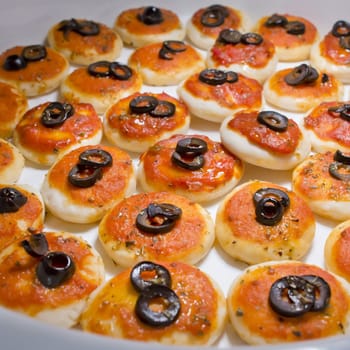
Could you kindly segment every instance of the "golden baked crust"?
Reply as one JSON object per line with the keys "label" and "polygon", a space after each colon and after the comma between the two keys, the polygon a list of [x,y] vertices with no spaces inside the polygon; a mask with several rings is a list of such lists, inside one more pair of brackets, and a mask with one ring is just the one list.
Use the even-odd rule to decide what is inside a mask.
{"label": "golden baked crust", "polygon": [[334,162],[334,152],[329,152],[312,154],[301,163],[293,170],[292,179],[292,189],[307,202],[314,213],[327,218],[339,221],[344,221],[350,218],[350,194],[348,181],[337,178],[331,175],[329,171],[330,164]]}
{"label": "golden baked crust", "polygon": [[185,29],[176,13],[170,10],[163,8],[155,8],[161,11],[163,22],[149,25],[138,19],[138,15],[139,17],[148,7],[140,7],[138,8],[133,8],[122,11],[115,20],[114,28],[119,34],[125,44],[135,47],[141,47],[156,42],[160,42],[166,40],[183,40],[185,36]]}
{"label": "golden baked crust", "polygon": [[283,110],[295,112],[305,112],[316,106],[322,102],[343,99],[344,89],[343,84],[334,76],[323,72],[318,72],[319,75],[316,81],[309,83],[305,83],[294,86],[290,85],[285,82],[285,76],[297,67],[288,67],[275,72],[265,81],[263,93],[266,100],[266,102]]}
{"label": "golden baked crust", "polygon": [[226,81],[223,84],[213,85],[203,82],[199,79],[200,71],[190,76],[180,84],[177,90],[180,97],[187,105],[192,114],[200,118],[214,122],[221,123],[226,117],[244,109],[259,109],[262,104],[262,85],[255,79],[249,78],[242,74],[238,74],[238,81],[231,83]]}
{"label": "golden baked crust", "polygon": [[328,102],[322,102],[311,110],[304,118],[303,121],[304,128],[308,135],[311,141],[313,150],[320,153],[328,151],[334,152],[337,150],[344,152],[350,152],[350,125],[348,120],[342,117],[341,113],[331,110],[339,107],[349,105],[350,101],[346,101],[342,102],[338,101],[330,101]]}
{"label": "golden baked crust", "polygon": [[350,51],[340,45],[340,38],[333,35],[330,30],[324,37],[319,40],[312,46],[310,54],[310,61],[319,69],[333,75],[338,79],[344,83],[350,83],[350,70],[349,66],[350,58]]}
{"label": "golden baked crust", "polygon": [[213,46],[208,50],[206,62],[209,68],[215,68],[225,70],[231,70],[246,75],[246,76],[257,80],[262,83],[273,73],[276,68],[278,59],[274,45],[269,40],[263,39],[261,43],[257,45],[246,44],[239,42],[235,44],[230,44],[222,43],[218,40],[216,40]]}
{"label": "golden baked crust", "polygon": [[183,42],[179,44],[175,41],[172,45],[177,46],[175,45],[181,46],[181,51],[170,54],[171,59],[160,58],[159,54],[163,47],[164,42],[157,42],[137,48],[130,56],[128,62],[129,66],[140,72],[144,83],[148,85],[161,86],[177,85],[178,84],[192,74],[205,68],[205,64],[204,59],[200,53],[193,47]]}
{"label": "golden baked crust", "polygon": [[[143,93],[137,92],[120,100],[109,107],[104,116],[104,133],[109,142],[117,146],[132,152],[143,152],[161,139],[167,138],[176,133],[181,133],[185,134],[188,131],[191,117],[187,107],[182,101],[164,92],[160,93],[147,92]],[[174,115],[167,117],[154,117],[148,113],[137,114],[132,112],[129,105],[131,101],[140,96],[147,96],[156,97],[158,101],[166,101],[175,105],[175,111]]]}
{"label": "golden baked crust", "polygon": [[57,158],[63,154],[75,148],[90,144],[92,145],[100,143],[102,136],[102,123],[100,119],[92,105],[87,103],[78,103],[72,104],[74,113],[61,124],[54,127],[47,127],[40,121],[44,111],[52,102],[45,102],[34,107],[26,112],[15,128],[14,135],[14,142],[25,158],[36,163],[45,166],[51,166]]}
{"label": "golden baked crust", "polygon": [[107,335],[117,338],[148,342],[157,342],[162,344],[181,345],[210,345],[220,336],[226,323],[226,311],[225,298],[222,292],[212,279],[196,267],[179,262],[167,263],[159,262],[170,271],[172,282],[171,287],[180,299],[181,309],[179,316],[175,322],[166,327],[152,327],[141,322],[137,317],[134,310],[139,293],[132,287],[129,276],[131,269],[127,269],[111,279],[90,298],[89,303],[81,317],[81,324],[84,331]]}
{"label": "golden baked crust", "polygon": [[[218,241],[225,252],[235,259],[251,264],[255,264],[272,260],[301,259],[308,251],[313,241],[316,225],[315,219],[313,213],[304,200],[299,197],[293,192],[281,186],[268,182],[257,180],[252,180],[238,186],[229,194],[224,199],[220,204],[217,210],[215,224],[215,230]],[[280,221],[271,226],[262,224],[256,220],[255,206],[253,200],[254,192],[264,188],[274,188],[282,190],[288,195],[290,202],[289,206],[286,208]]]}
{"label": "golden baked crust", "polygon": [[72,64],[85,65],[102,60],[114,60],[119,57],[123,46],[120,36],[114,31],[103,23],[93,22],[99,29],[98,35],[82,35],[75,31],[60,29],[65,23],[73,20],[77,23],[92,22],[85,19],[72,19],[70,20],[65,20],[55,24],[49,30],[47,38],[48,42],[51,47],[64,55]]}
{"label": "golden baked crust", "polygon": [[68,328],[76,324],[83,309],[87,298],[104,280],[104,268],[102,260],[98,253],[87,242],[73,234],[65,232],[45,232],[45,236],[48,242],[49,251],[60,251],[66,253],[73,259],[75,266],[75,271],[71,278],[55,288],[48,288],[39,281],[36,274],[36,269],[40,259],[33,257],[26,252],[20,241],[15,242],[0,253],[0,275],[2,282],[0,286],[0,304],[5,307],[28,315],[44,322]]}
{"label": "golden baked crust", "polygon": [[261,111],[255,110],[251,111],[241,111],[236,113],[232,116],[227,117],[221,124],[220,131],[221,141],[228,150],[247,162],[265,168],[279,170],[285,170],[292,169],[310,154],[311,144],[305,133],[292,118],[287,118],[287,127],[284,131],[274,130],[258,121],[258,116]]}
{"label": "golden baked crust", "polygon": [[[115,147],[100,145],[90,146],[84,146],[73,150],[65,154],[54,163],[45,177],[41,190],[46,207],[51,213],[60,218],[67,221],[79,223],[91,223],[100,220],[112,206],[135,191],[135,183],[134,172],[131,157],[125,152]],[[68,180],[69,171],[79,162],[79,156],[82,152],[96,149],[108,152],[112,157],[112,164],[102,168],[102,177],[96,181],[93,185],[85,188],[76,186],[72,184]]]}
{"label": "golden baked crust", "polygon": [[0,81],[0,138],[7,138],[11,137],[14,129],[16,125],[29,106],[28,101],[24,94],[18,90],[18,89],[11,85]]}
{"label": "golden baked crust", "polygon": [[[104,217],[99,225],[99,239],[110,257],[119,265],[129,267],[143,260],[160,261],[166,262],[177,261],[181,261],[190,264],[194,264],[198,262],[208,253],[214,242],[214,224],[208,212],[200,205],[186,198],[169,192],[149,192],[134,195],[124,199],[112,208]],[[151,233],[145,232],[136,225],[136,219],[140,212],[146,208],[151,204],[165,204],[163,203],[174,205],[182,210],[180,218],[176,221],[175,226],[165,233]]]}
{"label": "golden baked crust", "polygon": [[198,9],[191,17],[188,22],[186,26],[186,32],[188,37],[193,44],[198,47],[204,50],[208,50],[214,43],[218,36],[221,30],[228,28],[235,29],[243,32],[247,31],[250,24],[246,14],[239,10],[230,6],[224,6],[227,16],[224,17],[222,24],[215,26],[206,26],[201,23],[201,19],[204,13],[210,10],[210,6]]}
{"label": "golden baked crust", "polygon": [[21,55],[24,46],[15,46],[3,52],[0,56],[0,80],[8,83],[14,86],[21,91],[28,97],[33,97],[48,93],[58,88],[60,84],[67,74],[69,68],[69,64],[66,58],[58,52],[46,46],[47,55],[46,57],[37,61],[30,62],[25,68],[17,70],[7,70],[3,67],[7,57],[13,55]]}
{"label": "golden baked crust", "polygon": [[5,199],[7,192],[11,197],[12,189],[19,191],[22,195],[26,197],[26,202],[15,211],[11,212],[4,212],[0,213],[0,252],[11,243],[26,236],[31,232],[35,231],[39,231],[43,228],[45,212],[44,204],[40,193],[32,187],[28,185],[18,185],[0,184],[0,190],[1,192],[5,191]]}
{"label": "golden baked crust", "polygon": [[[229,316],[234,329],[245,342],[254,345],[273,343],[292,342],[322,338],[337,335],[349,333],[349,313],[350,309],[349,286],[347,282],[339,278],[317,266],[295,261],[285,261],[283,262],[272,262],[256,265],[245,270],[231,285],[227,298]],[[321,277],[329,284],[331,291],[330,302],[324,311],[309,312],[297,317],[283,317],[271,309],[268,299],[270,287],[277,279],[289,275],[315,275]]]}
{"label": "golden baked crust", "polygon": [[350,220],[348,220],[339,224],[333,228],[327,238],[325,243],[324,250],[325,264],[327,269],[335,274],[340,276],[344,278],[350,283],[350,269],[349,271],[350,263],[349,247],[350,237]]}
{"label": "golden baked crust", "polygon": [[91,103],[98,114],[103,114],[109,106],[116,102],[120,99],[141,90],[142,84],[142,77],[136,70],[131,69],[132,75],[126,80],[121,80],[111,77],[113,76],[99,77],[90,75],[87,67],[82,67],[76,69],[68,75],[61,85],[60,90],[61,97],[66,101],[72,103]]}
{"label": "golden baked crust", "polygon": [[298,21],[305,25],[305,32],[301,34],[289,34],[283,26],[266,26],[265,23],[270,16],[265,16],[260,19],[256,25],[255,30],[268,40],[270,40],[275,46],[278,57],[280,61],[291,62],[300,61],[308,59],[310,54],[311,46],[315,43],[318,38],[318,31],[315,25],[307,19],[303,17],[295,15],[283,13],[284,14],[273,14],[286,18],[288,22]]}
{"label": "golden baked crust", "polygon": [[24,168],[25,162],[24,158],[20,151],[10,142],[0,138],[0,183],[13,183],[17,182],[21,175]]}
{"label": "golden baked crust", "polygon": [[[243,175],[244,166],[241,160],[235,156],[227,152],[221,143],[212,140],[206,136],[202,135],[175,135],[167,139],[158,142],[141,155],[137,176],[138,183],[144,191],[170,191],[189,198],[194,201],[199,203],[208,202],[218,198],[229,191],[236,185]],[[190,137],[194,137],[204,140],[208,146],[208,150],[204,155],[204,165],[198,170],[191,170],[185,169],[177,165],[172,162],[172,155],[179,140]]]}

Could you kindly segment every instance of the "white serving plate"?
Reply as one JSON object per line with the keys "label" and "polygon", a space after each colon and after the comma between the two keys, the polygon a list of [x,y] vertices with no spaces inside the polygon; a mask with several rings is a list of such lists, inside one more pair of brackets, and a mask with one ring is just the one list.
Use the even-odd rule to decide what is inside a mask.
{"label": "white serving plate", "polygon": [[[253,23],[262,16],[271,14],[275,12],[296,14],[306,17],[316,24],[321,35],[325,34],[337,19],[350,20],[350,0],[309,0],[305,1],[277,0],[239,0],[233,1],[187,0],[154,0],[150,1],[142,0],[105,0],[101,1],[91,0],[13,0],[5,3],[1,0],[0,21],[0,52],[15,45],[26,45],[43,43],[49,28],[55,23],[63,19],[76,18],[84,18],[101,22],[112,26],[117,15],[124,9],[133,7],[153,5],[174,10],[185,23],[197,9],[216,3],[229,4],[249,15]],[[109,349],[145,350],[152,349],[175,349],[155,344],[117,340],[110,338],[84,333],[79,330],[65,330],[38,322],[28,317],[0,308],[0,349],[5,350],[25,348],[29,350],[47,348],[51,350],[73,349],[78,348],[86,350]],[[208,273],[219,283],[225,293],[234,279],[246,266],[229,258],[219,247],[215,246],[206,258],[198,264],[199,268]],[[82,225],[66,223],[47,214],[45,226],[45,230],[64,230],[81,236],[93,244],[104,258],[107,279],[120,271],[104,253],[97,239],[97,225]],[[326,350],[335,349],[348,350],[350,338],[345,335],[316,341],[253,347],[260,350],[273,348],[284,349]],[[317,217],[316,235],[311,249],[304,260],[324,267],[323,246],[327,235],[337,223]],[[272,171],[248,165],[241,183],[254,178],[271,181],[290,188],[291,171]],[[46,171],[28,162],[18,184],[30,183],[39,189]],[[241,342],[228,324],[225,334],[212,348],[228,349],[226,348],[246,349],[247,345]],[[191,125],[191,132],[203,133],[214,139],[219,141],[218,126],[195,118]],[[28,100],[31,107],[46,101],[56,100],[56,92],[48,95]],[[166,91],[176,96],[175,87],[159,88],[144,86],[143,91]],[[118,61],[126,63],[131,50],[125,49]],[[299,121],[303,118],[303,114],[292,114],[283,112]],[[216,204],[207,208],[215,220]],[[350,99],[350,86],[346,86],[346,98]],[[133,162],[137,167],[137,156]]]}

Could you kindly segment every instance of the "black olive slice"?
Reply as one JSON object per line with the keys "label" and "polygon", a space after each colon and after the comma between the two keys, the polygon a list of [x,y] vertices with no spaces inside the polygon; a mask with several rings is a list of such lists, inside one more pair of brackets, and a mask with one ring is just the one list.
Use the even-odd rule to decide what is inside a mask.
{"label": "black olive slice", "polygon": [[280,201],[284,208],[288,208],[290,204],[290,199],[288,195],[285,191],[275,188],[267,187],[263,187],[256,191],[253,196],[253,200],[255,205],[257,205],[259,201],[266,197],[274,197]]}
{"label": "black olive slice", "polygon": [[350,166],[349,164],[345,164],[337,161],[333,162],[329,165],[329,172],[331,176],[342,181],[350,181]]}
{"label": "black olive slice", "polygon": [[74,109],[72,105],[70,104],[58,102],[52,102],[43,111],[40,119],[42,124],[47,127],[54,127],[62,125],[65,121],[68,118],[74,114]]}
{"label": "black olive slice", "polygon": [[[148,325],[156,327],[164,327],[169,325],[176,321],[176,320],[179,315],[181,307],[180,300],[176,293],[171,289],[165,286],[159,285],[154,284],[142,292],[137,300],[135,308],[136,315],[140,320]],[[154,302],[157,300],[161,300],[162,311],[154,311],[151,307],[152,302]]]}
{"label": "black olive slice", "polygon": [[207,27],[217,27],[223,24],[225,19],[229,14],[228,9],[221,5],[212,5],[205,9],[205,10],[202,15],[200,20],[201,24]]}
{"label": "black olive slice", "polygon": [[176,146],[175,151],[183,155],[188,155],[195,156],[203,154],[207,152],[208,148],[206,141],[200,138],[192,137],[186,137],[178,141]]}
{"label": "black olive slice", "polygon": [[78,164],[71,169],[68,175],[68,179],[71,184],[77,187],[85,188],[93,186],[96,182],[98,180],[102,178],[102,169],[101,167],[95,168],[97,167],[93,167],[81,165]]}
{"label": "black olive slice", "polygon": [[82,21],[79,21],[76,26],[74,26],[73,30],[83,36],[91,36],[98,35],[100,32],[100,27],[98,23],[91,21],[86,20]]}
{"label": "black olive slice", "polygon": [[49,253],[43,257],[37,266],[36,273],[38,279],[45,287],[50,288],[55,288],[61,285],[72,277],[75,271],[75,265],[73,260],[70,256],[63,252],[54,251]]}
{"label": "black olive slice", "polygon": [[341,163],[345,164],[350,165],[350,155],[344,154],[346,153],[339,151],[341,150],[336,150],[336,152],[334,154],[334,160]]}
{"label": "black olive slice", "polygon": [[10,55],[6,57],[5,62],[4,60],[3,68],[8,71],[16,71],[25,68],[27,65],[27,61],[21,55],[13,54],[15,55]]}
{"label": "black olive slice", "polygon": [[290,317],[295,317],[300,316],[311,310],[315,301],[315,286],[299,276],[289,275],[276,280],[271,286],[269,294],[269,303],[272,309],[281,316]]}
{"label": "black olive slice", "polygon": [[257,121],[262,124],[266,126],[270,129],[274,131],[281,132],[286,131],[288,127],[288,118],[282,114],[275,111],[262,111],[258,113],[257,117]]}
{"label": "black olive slice", "polygon": [[163,46],[162,46],[160,50],[159,49],[159,53],[158,55],[160,59],[170,60],[174,59],[173,58],[174,53],[170,51]]}
{"label": "black olive slice", "polygon": [[42,257],[48,253],[48,243],[46,237],[43,233],[36,233],[38,234],[33,234],[27,239],[22,241],[21,244],[27,253],[33,257],[37,258]]}
{"label": "black olive slice", "polygon": [[283,26],[288,34],[297,35],[301,35],[305,33],[306,28],[304,23],[299,21],[290,21]]}
{"label": "black olive slice", "polygon": [[[164,266],[148,261],[142,261],[134,266],[131,271],[130,276],[130,280],[133,286],[137,291],[141,292],[143,291],[152,285],[156,284],[165,286],[171,288],[171,276],[168,270]],[[144,277],[147,276],[147,278]]]}
{"label": "black olive slice", "polygon": [[282,218],[284,213],[284,209],[282,205],[281,201],[272,196],[270,197],[264,197],[256,204],[255,208],[256,220],[260,223],[267,226],[272,226],[278,223]]}
{"label": "black olive slice", "polygon": [[182,209],[172,204],[166,203],[160,203],[158,204],[154,203],[150,203],[148,207],[146,208],[147,214],[149,218],[154,218],[158,216],[162,216],[167,218],[168,219],[173,220],[177,220],[181,217],[182,213]]}
{"label": "black olive slice", "polygon": [[264,25],[268,27],[272,27],[281,26],[281,27],[285,26],[288,22],[287,18],[284,16],[278,14],[274,14],[267,18],[267,19],[264,24]]}
{"label": "black olive slice", "polygon": [[112,165],[113,161],[113,159],[110,153],[104,150],[100,149],[88,149],[80,154],[79,157],[79,165],[95,168],[110,166]]}
{"label": "black olive slice", "polygon": [[77,29],[79,25],[77,20],[73,18],[69,20],[64,20],[60,22],[58,27],[58,31],[62,31],[65,38],[67,38],[67,36],[69,32]]}
{"label": "black olive slice", "polygon": [[163,42],[163,46],[169,51],[175,53],[179,52],[183,52],[187,50],[187,46],[186,45],[183,41],[175,40],[168,40]]}
{"label": "black olive slice", "polygon": [[302,275],[301,277],[308,282],[314,286],[316,291],[315,294],[315,301],[310,311],[322,311],[328,306],[331,295],[331,290],[329,285],[322,277],[314,275]]}
{"label": "black olive slice", "polygon": [[263,42],[263,38],[260,34],[251,32],[250,32],[243,34],[241,37],[241,43],[248,45],[258,45],[262,43]]}
{"label": "black olive slice", "polygon": [[121,81],[127,80],[132,76],[132,72],[130,68],[126,65],[121,64],[117,62],[112,62],[109,67],[110,75],[111,76],[119,80],[123,80]]}
{"label": "black olive slice", "polygon": [[224,30],[220,31],[217,41],[218,41],[225,44],[237,44],[241,42],[241,39],[242,35],[238,30],[230,29],[222,29]]}
{"label": "black olive slice", "polygon": [[6,213],[10,213],[17,212],[27,201],[27,197],[22,194],[21,192],[16,189],[12,187],[3,187],[0,191],[0,212],[1,214]]}
{"label": "black olive slice", "polygon": [[47,51],[45,46],[41,45],[31,45],[23,48],[22,54],[23,58],[27,61],[37,61],[42,59],[46,57],[47,55]]}
{"label": "black olive slice", "polygon": [[153,96],[149,95],[141,95],[132,99],[129,103],[129,107],[132,113],[140,114],[147,113],[148,113],[156,108],[159,102],[157,98]]}
{"label": "black olive slice", "polygon": [[305,83],[309,83],[313,82],[318,79],[319,75],[316,69],[306,64],[301,64],[293,69],[291,72],[286,75],[284,79],[287,84],[293,86],[299,85]]}
{"label": "black olive slice", "polygon": [[226,74],[226,82],[230,83],[234,83],[238,81],[238,74],[235,72],[231,71],[227,71]]}
{"label": "black olive slice", "polygon": [[138,20],[139,20],[145,24],[148,25],[161,24],[164,20],[163,15],[161,9],[158,8],[154,6],[149,6],[144,8],[143,12],[137,15]]}
{"label": "black olive slice", "polygon": [[161,49],[159,52],[159,56],[160,58],[169,60],[173,59],[173,54],[186,51],[187,49],[186,44],[182,41],[172,40],[168,40],[163,42]]}
{"label": "black olive slice", "polygon": [[151,203],[148,207],[140,211],[136,218],[136,223],[137,228],[146,233],[161,234],[166,233],[172,230],[175,225],[177,220],[181,217],[182,212],[181,209],[171,204],[164,203],[158,204]]}
{"label": "black olive slice", "polygon": [[331,31],[332,35],[336,37],[349,36],[350,34],[350,23],[346,21],[342,20],[338,20],[340,21],[336,21],[333,26]]}
{"label": "black olive slice", "polygon": [[202,155],[198,155],[193,157],[185,156],[187,155],[182,155],[174,150],[171,159],[174,164],[187,170],[198,170],[202,168],[205,162],[204,156]]}
{"label": "black olive slice", "polygon": [[348,121],[350,121],[350,104],[344,104],[332,107],[331,106],[328,110],[332,115],[332,113],[339,114],[339,116]]}
{"label": "black olive slice", "polygon": [[350,35],[346,36],[343,36],[339,38],[339,43],[340,47],[342,47],[344,49],[349,51],[350,49]]}
{"label": "black olive slice", "polygon": [[100,77],[108,77],[110,74],[110,67],[111,63],[108,61],[98,61],[91,64],[87,67],[88,73],[93,76]]}
{"label": "black olive slice", "polygon": [[172,102],[163,100],[159,100],[158,103],[158,104],[154,109],[149,112],[149,114],[153,117],[161,118],[170,117],[174,115],[176,110],[176,107]]}
{"label": "black olive slice", "polygon": [[199,75],[199,80],[204,83],[211,85],[220,85],[225,83],[227,78],[227,76],[226,72],[216,69],[212,68],[210,69],[206,69],[201,71]]}

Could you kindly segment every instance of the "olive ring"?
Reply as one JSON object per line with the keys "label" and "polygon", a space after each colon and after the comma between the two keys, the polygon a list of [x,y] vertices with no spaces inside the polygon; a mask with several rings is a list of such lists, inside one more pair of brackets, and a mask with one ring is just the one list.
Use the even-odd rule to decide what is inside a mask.
{"label": "olive ring", "polygon": [[[159,327],[163,327],[169,325],[174,322],[177,318],[180,312],[181,307],[179,298],[173,290],[165,286],[159,285],[154,284],[149,287],[140,294],[136,302],[135,311],[139,319],[145,323],[152,326]],[[153,300],[160,299],[158,298],[162,299],[162,304],[164,306],[162,311],[153,311],[150,306]]]}
{"label": "olive ring", "polygon": [[274,131],[281,132],[286,131],[288,128],[288,118],[282,114],[275,111],[262,111],[258,113],[257,117],[257,121],[262,124],[266,126],[270,129]]}
{"label": "olive ring", "polygon": [[[137,291],[141,292],[143,291],[152,285],[155,284],[166,286],[170,288],[171,284],[171,277],[169,272],[166,268],[161,265],[148,261],[142,261],[134,266],[131,271],[130,276],[130,280],[133,286]],[[154,272],[154,277],[150,279],[146,279],[142,277],[143,272]]]}

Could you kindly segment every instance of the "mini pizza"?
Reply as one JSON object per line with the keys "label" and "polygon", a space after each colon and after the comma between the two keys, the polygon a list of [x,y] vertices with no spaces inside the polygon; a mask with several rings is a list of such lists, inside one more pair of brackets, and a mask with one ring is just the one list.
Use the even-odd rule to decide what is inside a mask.
{"label": "mini pizza", "polygon": [[230,6],[219,5],[215,4],[197,10],[191,17],[187,23],[186,30],[187,35],[191,42],[200,49],[207,50],[214,45],[215,42],[221,30],[231,28],[243,32],[247,31],[249,26],[250,21],[246,14],[239,10]]}
{"label": "mini pizza", "polygon": [[208,68],[214,68],[224,70],[231,70],[257,80],[261,83],[265,81],[275,70],[277,65],[278,59],[275,49],[274,44],[257,33],[252,32],[242,33],[237,30],[231,29],[223,29],[214,44],[208,51],[206,60]]}
{"label": "mini pizza", "polygon": [[99,225],[99,239],[108,254],[116,264],[126,267],[130,267],[143,260],[161,261],[165,262],[180,261],[190,264],[196,264],[209,252],[215,240],[214,224],[208,212],[200,205],[182,196],[169,192],[147,192],[133,195],[121,201],[105,215]]}
{"label": "mini pizza", "polygon": [[17,182],[21,175],[24,168],[25,162],[24,158],[20,151],[10,142],[0,138],[0,183],[13,183]]}
{"label": "mini pizza", "polygon": [[14,86],[28,97],[34,97],[48,93],[58,88],[62,81],[68,73],[69,64],[66,58],[61,54],[51,48],[41,45],[30,45],[28,46],[16,46],[5,51],[0,56],[0,80]]}
{"label": "mini pizza", "polygon": [[95,293],[91,297],[81,319],[81,324],[84,331],[105,335],[120,339],[126,339],[141,342],[155,342],[161,344],[180,346],[186,345],[197,346],[212,345],[222,333],[226,324],[226,302],[224,294],[215,282],[207,275],[199,269],[191,265],[179,262],[165,263],[157,263],[149,261],[143,261],[133,267],[125,270],[114,277],[106,283]]}
{"label": "mini pizza", "polygon": [[310,60],[313,65],[326,72],[333,75],[338,79],[344,83],[350,83],[350,23],[343,20],[340,20],[335,22],[330,32],[327,33],[323,38],[313,45],[310,55]]}
{"label": "mini pizza", "polygon": [[220,142],[213,141],[209,137],[202,135],[183,135],[179,134],[158,142],[141,155],[137,175],[137,179],[138,183],[143,190],[147,192],[168,191],[184,196],[196,202],[202,203],[212,201],[220,197],[228,192],[239,182],[243,175],[244,165],[240,159],[226,150]]}
{"label": "mini pizza", "polygon": [[10,244],[15,241],[26,236],[31,232],[42,230],[45,216],[45,210],[43,201],[40,192],[31,186],[27,185],[14,185],[2,184],[0,187],[0,252]]}
{"label": "mini pizza", "polygon": [[280,69],[269,77],[264,84],[263,92],[266,102],[279,108],[293,112],[305,112],[318,105],[319,103],[334,100],[343,100],[344,88],[342,83],[334,76],[318,70],[312,66],[305,63],[293,67]]}
{"label": "mini pizza", "polygon": [[325,264],[327,269],[333,273],[345,279],[349,282],[350,280],[350,260],[349,249],[348,249],[350,241],[350,220],[348,220],[339,224],[333,228],[327,238],[325,243],[324,250]]}
{"label": "mini pizza", "polygon": [[168,40],[161,42],[153,43],[136,49],[130,56],[128,62],[129,66],[137,70],[141,74],[144,84],[158,86],[163,86],[176,85],[192,74],[205,68],[204,58],[202,56],[196,49],[182,41]]}
{"label": "mini pizza", "polygon": [[235,259],[251,264],[255,264],[272,260],[299,260],[307,253],[313,241],[316,224],[313,213],[305,201],[292,191],[273,183],[257,180],[251,180],[236,187],[226,196],[217,209],[215,225],[216,236],[220,245],[226,253]]}
{"label": "mini pizza", "polygon": [[104,266],[100,255],[87,242],[73,234],[65,232],[46,232],[27,235],[24,239],[13,243],[0,253],[0,278],[2,282],[0,286],[0,305],[7,308],[27,315],[43,322],[67,328],[76,325],[85,306],[88,296],[104,281]]}
{"label": "mini pizza", "polygon": [[205,69],[192,75],[180,84],[177,90],[178,94],[188,107],[191,113],[199,118],[218,123],[220,123],[227,117],[241,110],[260,109],[262,102],[262,85],[256,80],[232,71],[225,71],[213,68],[211,69]]}
{"label": "mini pizza", "polygon": [[322,102],[311,110],[304,118],[304,128],[307,133],[308,137],[311,141],[312,149],[316,152],[322,153],[328,151],[334,152],[338,150],[345,152],[350,152],[350,101],[343,102],[337,101],[331,101],[329,102]]}
{"label": "mini pizza", "polygon": [[86,67],[80,67],[71,72],[62,83],[60,90],[61,96],[66,102],[73,103],[91,103],[98,114],[103,114],[109,106],[116,102],[120,99],[140,90],[142,86],[142,77],[138,72],[125,65],[118,62],[102,61],[97,61]]}
{"label": "mini pizza", "polygon": [[227,117],[222,123],[220,129],[221,143],[231,152],[235,154],[243,160],[254,165],[269,169],[282,170],[292,169],[309,155],[311,148],[310,140],[306,137],[304,132],[293,119],[273,110],[253,111],[242,111],[238,112],[232,116]]}
{"label": "mini pizza", "polygon": [[232,326],[242,340],[251,345],[255,345],[297,342],[307,340],[314,340],[349,333],[349,322],[350,302],[349,298],[350,286],[346,281],[317,266],[297,261],[284,261],[263,263],[247,268],[232,284],[229,290],[227,298],[228,311]]}
{"label": "mini pizza", "polygon": [[5,139],[11,137],[14,129],[16,125],[29,106],[28,101],[24,94],[18,90],[18,89],[11,85],[0,81],[0,137]]}
{"label": "mini pizza", "polygon": [[135,152],[144,152],[155,143],[162,139],[165,139],[175,134],[179,133],[186,134],[189,129],[191,116],[186,105],[180,100],[171,96],[165,92],[159,93],[141,93],[137,92],[126,97],[109,107],[104,116],[104,134],[111,143],[128,151]]}
{"label": "mini pizza", "polygon": [[131,195],[135,190],[135,180],[133,167],[131,158],[127,153],[115,147],[99,145],[94,146],[90,145],[80,147],[65,154],[53,164],[46,175],[42,184],[41,191],[44,201],[48,210],[55,216],[66,221],[76,223],[90,223],[98,221],[105,215],[108,210],[125,197]]}
{"label": "mini pizza", "polygon": [[44,166],[49,166],[53,164],[58,157],[72,149],[86,145],[94,145],[99,144],[102,138],[103,130],[102,121],[91,104],[85,103],[79,103],[73,104],[57,102],[45,102],[34,107],[26,112],[16,127],[13,136],[14,142],[25,158],[37,164]]}
{"label": "mini pizza", "polygon": [[49,30],[47,38],[49,45],[54,49],[62,54],[73,64],[84,65],[88,65],[97,61],[105,60],[112,61],[119,57],[123,46],[121,38],[115,31],[103,24],[94,21],[83,19],[77,19],[73,18],[68,20],[63,20],[52,26]]}
{"label": "mini pizza", "polygon": [[262,35],[266,39],[272,42],[275,46],[275,47],[279,61],[292,62],[306,60],[309,58],[311,48],[318,38],[318,31],[315,25],[305,18],[290,14],[283,14],[275,13],[270,16],[265,16],[260,19],[256,25],[256,32]]}
{"label": "mini pizza", "polygon": [[166,40],[183,40],[186,34],[185,28],[184,27],[176,13],[168,9],[151,6],[147,6],[145,7],[133,8],[122,11],[117,17],[114,24],[114,28],[120,35],[125,45],[128,45],[134,47],[141,47],[152,43],[165,41]]}
{"label": "mini pizza", "polygon": [[350,218],[350,191],[349,187],[350,175],[350,170],[349,165],[350,159],[349,155],[338,150],[335,152],[328,151],[324,153],[319,153],[313,154],[308,157],[293,170],[292,183],[293,190],[307,202],[314,213],[326,218],[338,221],[344,221]]}

